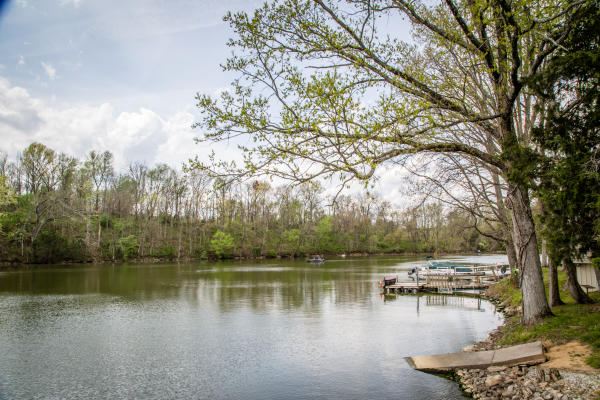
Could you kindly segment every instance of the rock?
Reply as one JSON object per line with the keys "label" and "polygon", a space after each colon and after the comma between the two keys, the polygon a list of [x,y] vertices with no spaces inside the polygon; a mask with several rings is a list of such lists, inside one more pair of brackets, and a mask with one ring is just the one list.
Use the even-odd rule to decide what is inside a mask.
{"label": "rock", "polygon": [[493,387],[503,382],[504,379],[503,379],[502,375],[494,375],[487,377],[485,380],[485,385],[488,389],[489,388]]}
{"label": "rock", "polygon": [[560,373],[557,369],[553,368],[552,368],[548,370],[547,373],[550,377],[550,381],[553,382],[558,380],[562,378],[561,377]]}
{"label": "rock", "polygon": [[505,366],[491,366],[487,368],[488,373],[489,372],[499,372],[504,371],[508,368]]}

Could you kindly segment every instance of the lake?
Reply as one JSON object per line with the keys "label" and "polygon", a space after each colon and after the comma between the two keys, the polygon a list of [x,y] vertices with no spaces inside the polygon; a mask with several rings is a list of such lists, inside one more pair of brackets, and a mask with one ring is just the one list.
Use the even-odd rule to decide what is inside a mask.
{"label": "lake", "polygon": [[[381,296],[378,282],[386,275],[407,279],[406,272],[422,261],[422,257],[379,257],[330,260],[318,267],[301,260],[280,260],[108,265],[40,266],[0,272],[0,399],[90,399],[95,398],[184,399],[463,399],[457,384],[441,377],[412,370],[405,360],[406,356],[453,352],[486,337],[503,319],[489,302],[463,297],[432,295],[410,296]],[[506,263],[506,256],[449,257],[457,262]]]}

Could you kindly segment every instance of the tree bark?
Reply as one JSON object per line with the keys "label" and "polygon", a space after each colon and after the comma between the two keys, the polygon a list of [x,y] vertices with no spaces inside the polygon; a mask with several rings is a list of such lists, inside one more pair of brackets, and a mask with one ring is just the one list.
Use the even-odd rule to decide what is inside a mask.
{"label": "tree bark", "polygon": [[98,223],[97,242],[97,257],[99,261],[102,257],[101,240],[101,217],[99,213],[98,214]]}
{"label": "tree bark", "polygon": [[550,265],[550,261],[548,257],[547,250],[547,243],[545,239],[543,239],[542,242],[542,248],[541,263],[542,267],[545,267]]}
{"label": "tree bark", "polygon": [[[496,198],[496,204],[500,221],[503,227],[507,256],[511,273],[511,277],[514,269],[519,267],[513,239],[510,232],[510,223],[508,217],[509,213],[504,204],[504,199],[499,174],[490,169]],[[489,136],[487,142],[490,153],[492,152],[491,139]]]}
{"label": "tree bark", "polygon": [[583,290],[579,284],[577,280],[576,269],[575,265],[571,259],[564,259],[563,262],[563,267],[565,271],[567,279],[566,282],[569,293],[572,298],[579,304],[591,304],[595,303],[593,299],[588,296]]}
{"label": "tree bark", "polygon": [[552,314],[546,296],[541,267],[534,222],[531,211],[529,196],[525,187],[510,182],[507,199],[507,205],[511,212],[513,223],[513,235],[519,268],[520,285],[523,302],[523,323],[528,325],[537,323],[544,317]]}
{"label": "tree bark", "polygon": [[510,271],[512,276],[513,271],[519,269],[518,261],[515,248],[514,242],[509,230],[505,230],[505,244]]}
{"label": "tree bark", "polygon": [[550,259],[548,259],[548,266],[549,288],[549,306],[554,307],[565,304],[560,297],[558,280],[557,269],[556,264]]}

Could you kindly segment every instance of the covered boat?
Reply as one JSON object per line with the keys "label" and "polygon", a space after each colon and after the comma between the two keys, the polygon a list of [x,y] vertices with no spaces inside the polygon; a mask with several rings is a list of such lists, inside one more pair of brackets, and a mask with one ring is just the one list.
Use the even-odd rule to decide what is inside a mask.
{"label": "covered boat", "polygon": [[387,278],[385,276],[382,282],[383,283],[383,287],[386,287],[395,284],[397,281],[397,277]]}
{"label": "covered boat", "polygon": [[[457,264],[449,261],[433,261],[428,259],[428,262],[426,266],[416,267],[411,270],[408,274],[410,276],[414,275],[417,271],[417,267],[420,274],[439,275],[470,275],[477,274],[475,267]],[[485,273],[481,272],[481,276]]]}

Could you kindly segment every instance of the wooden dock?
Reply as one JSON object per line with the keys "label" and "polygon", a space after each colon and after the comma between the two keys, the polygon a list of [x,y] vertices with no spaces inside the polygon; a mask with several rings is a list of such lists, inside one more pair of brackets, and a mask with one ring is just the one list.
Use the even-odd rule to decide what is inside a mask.
{"label": "wooden dock", "polygon": [[444,293],[451,294],[458,290],[478,290],[487,288],[492,282],[481,279],[483,276],[479,274],[447,275],[438,275],[430,274],[420,279],[418,284],[416,281],[410,282],[397,282],[391,285],[383,286],[384,293],[412,293],[425,292]]}
{"label": "wooden dock", "polygon": [[475,352],[467,352],[409,357],[408,361],[415,369],[430,372],[442,372],[465,368],[474,369],[484,369],[490,366],[500,366],[527,365],[538,364],[546,361],[546,358],[541,341],[529,343],[495,350]]}
{"label": "wooden dock", "polygon": [[425,283],[421,283],[417,284],[416,282],[397,282],[397,283],[390,285],[384,287],[384,291],[387,293],[415,293],[423,291],[425,288]]}
{"label": "wooden dock", "polygon": [[384,293],[410,293],[427,292],[451,294],[460,290],[478,290],[485,289],[502,278],[503,273],[507,266],[503,265],[494,265],[492,266],[476,266],[471,273],[419,273],[415,274],[416,280],[412,281],[400,282],[396,277],[396,282],[392,284],[382,286]]}

